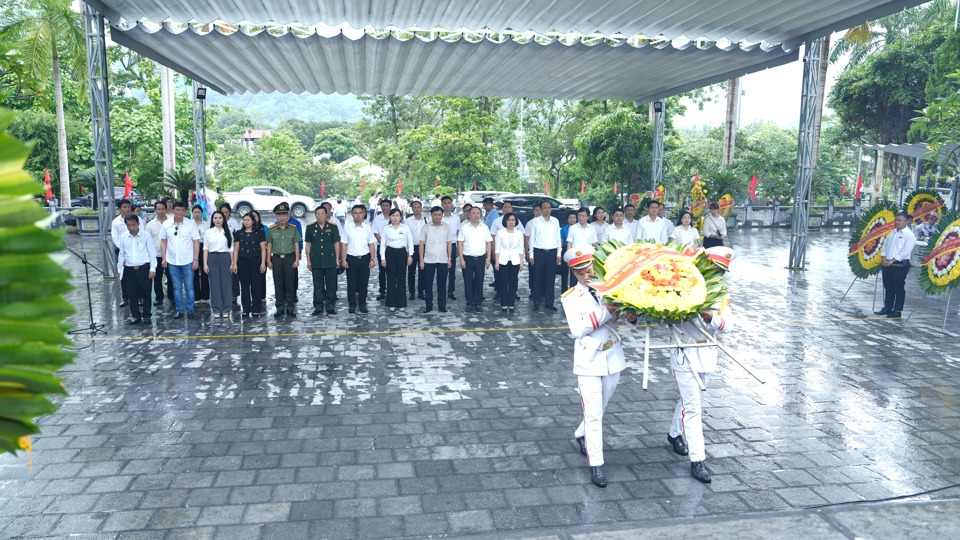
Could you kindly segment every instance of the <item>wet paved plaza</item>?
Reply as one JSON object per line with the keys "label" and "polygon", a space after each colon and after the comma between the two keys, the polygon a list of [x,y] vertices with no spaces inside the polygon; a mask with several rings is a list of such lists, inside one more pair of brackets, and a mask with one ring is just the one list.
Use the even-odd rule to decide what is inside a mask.
{"label": "wet paved plaza", "polygon": [[[561,313],[532,313],[524,297],[511,320],[496,314],[489,288],[484,314],[463,314],[461,279],[449,313],[416,314],[423,302],[413,300],[406,314],[390,314],[375,301],[368,315],[349,315],[342,300],[337,316],[310,317],[311,280],[302,268],[298,319],[213,320],[202,306],[197,320],[174,320],[166,310],[149,327],[126,327],[117,283],[93,280],[94,318],[106,324],[106,334],[77,338],[77,361],[60,372],[70,392],[57,413],[41,420],[43,434],[35,438],[32,474],[25,458],[0,457],[0,538],[364,538],[555,532],[688,517],[725,517],[911,494],[960,483],[960,296],[954,300],[946,334],[940,331],[947,297],[921,298],[914,269],[909,276],[905,316],[917,307],[909,321],[873,316],[874,279],[856,283],[843,303],[838,302],[853,279],[845,259],[849,231],[811,232],[805,272],[787,272],[789,230],[755,230],[732,235],[739,256],[728,278],[737,324],[723,341],[768,381],[762,386],[725,357],[705,396],[707,463],[715,477],[709,486],[691,479],[688,461],[672,453],[665,438],[677,396],[665,352],[652,356],[649,390],[641,389],[642,333],[624,330],[629,363],[605,417],[607,489],[595,488],[572,436],[582,412],[572,370],[572,344]],[[89,325],[81,265],[69,259],[75,279],[76,326]],[[920,496],[919,500],[958,498],[957,488]],[[94,241],[70,237],[71,246],[96,254]],[[665,341],[665,329],[653,328],[655,342]]]}

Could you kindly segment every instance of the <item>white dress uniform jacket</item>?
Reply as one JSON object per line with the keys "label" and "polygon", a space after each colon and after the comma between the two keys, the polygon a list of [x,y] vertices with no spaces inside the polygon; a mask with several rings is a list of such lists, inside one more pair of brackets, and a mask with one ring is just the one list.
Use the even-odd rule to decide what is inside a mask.
{"label": "white dress uniform jacket", "polygon": [[615,329],[616,323],[613,315],[590,292],[588,287],[578,282],[576,286],[570,289],[561,296],[561,301],[571,334],[575,338],[573,374],[580,376],[604,376],[620,372],[626,367],[623,349]]}

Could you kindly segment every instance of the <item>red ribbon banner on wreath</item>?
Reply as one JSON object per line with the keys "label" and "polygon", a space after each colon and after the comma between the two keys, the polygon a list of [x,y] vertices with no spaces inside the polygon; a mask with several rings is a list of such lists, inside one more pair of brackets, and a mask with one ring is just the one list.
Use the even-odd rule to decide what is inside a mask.
{"label": "red ribbon banner on wreath", "polygon": [[890,222],[881,226],[871,229],[868,235],[862,238],[856,243],[851,245],[848,255],[853,255],[860,251],[863,247],[872,242],[878,240],[892,232],[896,227],[895,222]]}
{"label": "red ribbon banner on wreath", "polygon": [[914,210],[912,217],[915,221],[920,222],[925,221],[928,215],[936,213],[938,209],[944,206],[943,202],[937,200],[933,201],[922,201]]}
{"label": "red ribbon banner on wreath", "polygon": [[939,246],[934,249],[931,253],[923,258],[922,265],[928,265],[934,260],[948,253],[960,251],[960,237],[956,238],[952,238],[945,241]]}

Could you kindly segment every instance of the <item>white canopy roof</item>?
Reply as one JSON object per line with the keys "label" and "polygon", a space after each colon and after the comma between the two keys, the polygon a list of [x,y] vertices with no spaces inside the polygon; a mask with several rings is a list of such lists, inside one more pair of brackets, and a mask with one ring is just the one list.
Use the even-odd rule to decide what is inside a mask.
{"label": "white canopy roof", "polygon": [[617,40],[585,37],[567,38],[521,35],[385,31],[293,27],[246,27],[141,23],[124,30],[113,28],[112,39],[224,93],[271,92],[484,96],[598,100],[605,99],[645,102],[791,61],[798,55],[778,47],[768,52],[757,46],[746,48],[689,43],[679,46],[667,41]]}
{"label": "white canopy roof", "polygon": [[778,44],[793,48],[811,37],[815,38],[923,3],[915,0],[271,0],[86,0],[115,24],[122,18],[132,22],[144,19],[151,21],[253,23],[298,23],[310,26],[320,23],[332,26],[347,24],[355,28],[441,28],[453,30],[531,31],[544,34],[551,32],[634,36],[640,34],[650,37],[663,36],[671,40],[683,38]]}

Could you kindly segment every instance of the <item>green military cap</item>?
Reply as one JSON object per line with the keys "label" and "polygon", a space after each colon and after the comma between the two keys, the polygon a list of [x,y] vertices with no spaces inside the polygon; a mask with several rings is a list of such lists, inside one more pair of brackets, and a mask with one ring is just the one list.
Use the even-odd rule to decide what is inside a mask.
{"label": "green military cap", "polygon": [[273,214],[290,213],[290,208],[289,204],[285,202],[281,202],[273,208]]}

